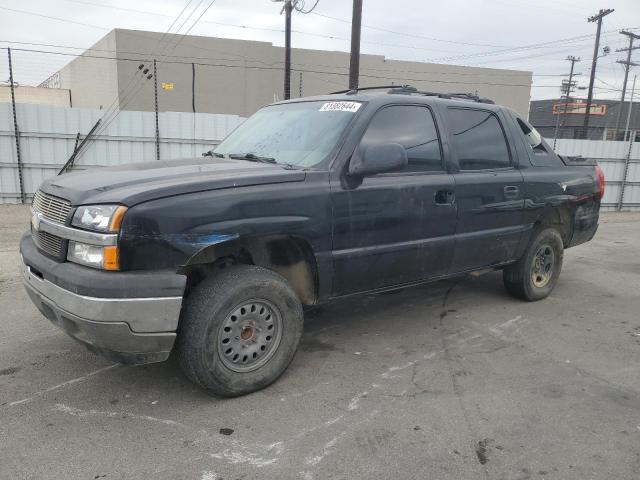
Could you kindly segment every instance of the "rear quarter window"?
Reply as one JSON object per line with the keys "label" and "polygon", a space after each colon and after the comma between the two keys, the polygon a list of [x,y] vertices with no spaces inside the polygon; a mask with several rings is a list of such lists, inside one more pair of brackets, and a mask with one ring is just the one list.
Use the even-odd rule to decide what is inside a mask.
{"label": "rear quarter window", "polygon": [[[561,160],[543,138],[542,143],[534,148],[531,148],[527,141],[527,146],[530,156],[531,164],[535,167],[560,167],[564,165]],[[521,118],[517,117],[517,123],[523,135],[526,135],[534,128]]]}

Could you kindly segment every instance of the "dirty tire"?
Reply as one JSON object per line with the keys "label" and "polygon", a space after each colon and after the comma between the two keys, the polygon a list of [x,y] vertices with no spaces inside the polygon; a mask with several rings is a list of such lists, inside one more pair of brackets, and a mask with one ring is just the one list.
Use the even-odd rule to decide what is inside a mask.
{"label": "dirty tire", "polygon": [[[553,228],[535,230],[528,247],[521,259],[503,270],[503,282],[508,293],[514,297],[529,301],[536,301],[547,297],[556,285],[562,267],[564,246],[560,234]],[[545,268],[546,262],[551,262],[550,270]]]}
{"label": "dirty tire", "polygon": [[[285,370],[293,359],[303,331],[303,310],[298,297],[285,279],[273,271],[250,265],[238,265],[221,271],[203,281],[195,287],[185,302],[182,314],[176,343],[179,362],[183,371],[193,382],[210,392],[219,396],[232,397],[247,394],[263,388],[275,381]],[[235,354],[224,356],[229,339],[238,352],[254,352],[258,360],[248,359],[249,365],[242,364],[242,354],[234,364]],[[277,332],[277,343],[266,345],[265,355],[260,358],[262,343],[266,343],[267,328],[271,328],[270,332]],[[277,325],[269,327],[258,314],[262,306],[267,306],[265,316],[277,318]],[[255,315],[248,312],[254,304],[258,306]],[[237,331],[242,333],[230,339],[226,338]],[[247,313],[240,316],[240,311],[245,305]],[[256,326],[241,327],[242,322]],[[244,334],[250,328],[253,336]],[[233,333],[222,333],[228,330]],[[222,344],[226,339],[227,345]]]}

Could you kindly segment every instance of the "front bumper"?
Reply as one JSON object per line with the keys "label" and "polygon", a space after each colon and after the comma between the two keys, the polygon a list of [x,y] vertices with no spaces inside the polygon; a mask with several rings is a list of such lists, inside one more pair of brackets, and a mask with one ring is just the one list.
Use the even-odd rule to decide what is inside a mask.
{"label": "front bumper", "polygon": [[22,238],[20,249],[23,257],[23,276],[25,287],[31,299],[46,318],[92,351],[117,362],[129,364],[139,364],[163,361],[168,357],[174,345],[186,278],[171,272],[144,272],[140,273],[120,272],[102,272],[66,262],[62,263],[56,262],[41,254],[34,245],[29,233]]}

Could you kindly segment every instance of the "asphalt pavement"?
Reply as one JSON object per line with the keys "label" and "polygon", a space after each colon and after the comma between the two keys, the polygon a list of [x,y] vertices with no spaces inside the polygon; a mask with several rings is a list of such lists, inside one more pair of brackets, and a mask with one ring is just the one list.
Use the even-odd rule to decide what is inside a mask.
{"label": "asphalt pavement", "polygon": [[567,251],[560,282],[550,298],[532,304],[507,297],[498,272],[408,289],[401,292],[343,300],[308,313],[302,345],[292,365],[279,381],[262,391],[235,400],[210,397],[183,377],[174,358],[164,363],[139,367],[118,366],[90,353],[44,319],[29,300],[20,282],[18,240],[28,224],[28,209],[20,206],[0,206],[0,479],[179,479],[202,480],[267,479],[481,479],[638,480],[640,471],[640,214],[604,214],[595,240]]}

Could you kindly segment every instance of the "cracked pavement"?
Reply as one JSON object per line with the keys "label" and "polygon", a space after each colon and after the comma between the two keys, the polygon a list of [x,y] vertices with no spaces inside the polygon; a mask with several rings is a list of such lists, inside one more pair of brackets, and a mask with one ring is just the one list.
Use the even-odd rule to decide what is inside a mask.
{"label": "cracked pavement", "polygon": [[591,243],[568,250],[558,288],[547,300],[529,304],[506,296],[497,272],[385,294],[341,301],[307,312],[306,329],[298,355],[284,376],[271,387],[251,395],[231,400],[210,397],[188,382],[174,361],[141,367],[110,366],[49,324],[30,303],[19,279],[18,238],[28,224],[28,208],[0,206],[0,478],[41,479],[184,479],[207,480],[264,479],[365,479],[376,478],[423,479],[640,479],[640,214],[604,214],[599,232]]}

